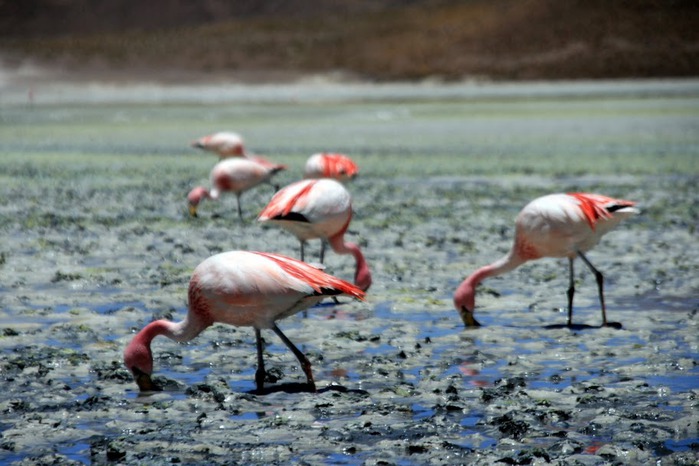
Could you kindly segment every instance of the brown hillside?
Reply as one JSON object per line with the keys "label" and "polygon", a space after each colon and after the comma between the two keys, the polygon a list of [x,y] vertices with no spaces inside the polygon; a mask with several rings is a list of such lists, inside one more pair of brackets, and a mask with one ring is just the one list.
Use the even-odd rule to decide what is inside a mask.
{"label": "brown hillside", "polygon": [[27,57],[84,71],[99,68],[117,74],[125,70],[188,75],[197,77],[285,72],[299,73],[341,71],[374,80],[481,77],[497,79],[538,79],[699,76],[699,2],[688,0],[397,0],[344,2],[337,0],[318,3],[310,0],[225,2],[218,0],[191,2],[180,0],[89,2],[85,0],[30,0],[0,4],[5,34],[0,52],[19,61]]}

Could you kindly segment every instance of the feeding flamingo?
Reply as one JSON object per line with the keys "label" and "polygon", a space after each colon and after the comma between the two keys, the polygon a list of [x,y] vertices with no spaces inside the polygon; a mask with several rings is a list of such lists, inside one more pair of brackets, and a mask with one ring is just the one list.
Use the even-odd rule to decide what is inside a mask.
{"label": "feeding flamingo", "polygon": [[607,323],[603,289],[603,275],[592,264],[584,254],[598,243],[601,237],[612,229],[622,220],[639,212],[634,208],[635,202],[616,199],[596,194],[580,193],[552,194],[535,199],[522,209],[515,221],[515,238],[511,251],[505,256],[493,263],[477,270],[462,282],[455,292],[454,303],[466,326],[480,326],[473,316],[475,305],[475,293],[477,285],[486,278],[501,275],[514,269],[528,261],[546,257],[567,257],[569,261],[568,316],[567,325],[572,326],[574,286],[574,259],[579,256],[595,275],[601,307],[603,325],[618,326]]}
{"label": "feeding flamingo", "polygon": [[232,132],[219,132],[204,136],[192,142],[192,147],[201,149],[218,154],[221,159],[229,157],[245,157],[246,155],[243,138],[239,134]]}
{"label": "feeding flamingo", "polygon": [[270,178],[278,172],[287,168],[283,165],[267,164],[243,158],[232,158],[219,161],[212,169],[210,175],[210,180],[212,187],[210,191],[203,187],[197,187],[191,190],[188,195],[189,211],[191,215],[196,217],[198,206],[203,199],[218,199],[222,192],[231,192],[235,194],[237,199],[238,215],[242,220],[242,211],[240,199],[242,193],[262,183],[271,183]]}
{"label": "feeding flamingo", "polygon": [[345,155],[336,153],[319,153],[313,155],[307,160],[304,171],[304,178],[333,178],[344,182],[352,179],[358,175],[358,168],[354,161]]}
{"label": "feeding flamingo", "polygon": [[200,138],[191,143],[193,147],[216,153],[221,160],[226,158],[237,157],[247,158],[260,163],[268,165],[275,165],[263,156],[256,154],[252,154],[247,151],[242,136],[237,133],[231,132],[217,132]]}
{"label": "feeding flamingo", "polygon": [[259,221],[273,223],[289,231],[299,239],[301,244],[301,260],[304,260],[304,245],[307,240],[321,238],[321,263],[324,255],[324,243],[326,240],[337,254],[352,254],[356,262],[354,283],[365,291],[370,287],[372,280],[368,265],[358,245],[344,241],[344,235],[348,228],[352,217],[351,195],[342,184],[334,180],[325,178],[299,181],[280,189],[258,216]]}
{"label": "feeding flamingo", "polygon": [[277,254],[243,251],[231,251],[215,255],[203,261],[195,268],[190,281],[188,295],[189,306],[186,317],[179,323],[163,320],[151,322],[138,332],[126,348],[124,354],[124,361],[141,391],[150,391],[159,389],[152,380],[153,362],[151,343],[155,337],[162,335],[178,342],[190,341],[214,323],[223,323],[236,326],[252,326],[255,331],[258,365],[255,377],[257,391],[261,394],[266,375],[263,358],[262,329],[272,329],[297,358],[306,377],[308,388],[315,392],[315,385],[309,360],[282,332],[277,325],[276,321],[290,316],[319,302],[326,296],[348,295],[358,299],[364,299],[364,292],[351,284],[330,275],[303,262]]}

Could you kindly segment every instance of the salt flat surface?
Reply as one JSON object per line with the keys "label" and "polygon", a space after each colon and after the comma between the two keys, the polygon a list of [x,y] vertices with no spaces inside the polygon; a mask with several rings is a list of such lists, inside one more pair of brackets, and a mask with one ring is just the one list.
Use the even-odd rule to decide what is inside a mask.
{"label": "salt flat surface", "polygon": [[[20,84],[4,82],[0,98],[0,346],[1,462],[12,464],[202,463],[413,464],[573,463],[586,464],[693,464],[697,459],[699,257],[696,253],[699,161],[699,93],[693,81],[576,83],[372,85],[309,81],[281,86],[185,86],[90,84],[45,84],[36,87],[29,106]],[[252,329],[215,326],[184,346],[163,338],[155,341],[155,374],[169,386],[165,392],[141,396],[120,358],[133,333],[155,318],[182,319],[186,311],[186,289],[192,269],[208,255],[231,249],[267,250],[296,256],[298,241],[277,229],[261,227],[253,220],[273,192],[265,185],[243,195],[244,223],[237,219],[233,197],[202,205],[199,219],[188,218],[184,198],[193,185],[205,184],[214,159],[187,146],[192,138],[220,128],[241,131],[251,147],[290,167],[276,178],[282,185],[297,180],[306,157],[318,150],[344,150],[359,163],[361,176],[350,185],[356,212],[347,237],[362,246],[375,278],[366,302],[327,303],[278,324],[310,357],[321,393],[252,394],[256,361]],[[467,274],[508,251],[514,215],[530,198],[553,191],[598,191],[638,201],[642,214],[621,224],[588,256],[607,277],[608,314],[624,328],[594,328],[600,321],[594,278],[578,263],[575,328],[546,328],[565,321],[566,262],[544,259],[481,285],[476,314],[484,327],[465,331],[451,301],[455,287]],[[265,332],[267,364],[280,378],[269,386],[285,388],[304,379],[293,357],[271,332]],[[327,271],[350,280],[354,270],[351,258],[328,253]]]}

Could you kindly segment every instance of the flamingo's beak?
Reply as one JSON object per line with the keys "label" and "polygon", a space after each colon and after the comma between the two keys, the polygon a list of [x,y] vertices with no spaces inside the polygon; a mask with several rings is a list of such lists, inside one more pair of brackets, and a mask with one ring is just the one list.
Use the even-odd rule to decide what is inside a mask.
{"label": "flamingo's beak", "polygon": [[135,367],[132,370],[134,377],[134,379],[140,390],[142,392],[162,391],[162,388],[152,381],[150,374],[148,374]]}
{"label": "flamingo's beak", "polygon": [[473,316],[473,312],[469,310],[464,306],[462,306],[459,312],[462,319],[464,323],[467,328],[474,328],[482,326]]}
{"label": "flamingo's beak", "polygon": [[195,217],[195,218],[198,217],[197,210],[197,206],[190,204],[189,203],[188,209],[189,207],[189,212],[190,216]]}

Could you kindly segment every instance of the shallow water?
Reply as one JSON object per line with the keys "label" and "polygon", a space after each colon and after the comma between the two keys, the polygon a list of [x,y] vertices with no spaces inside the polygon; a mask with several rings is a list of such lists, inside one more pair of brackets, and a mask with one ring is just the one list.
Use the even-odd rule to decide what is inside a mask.
{"label": "shallow water", "polygon": [[[3,97],[0,132],[0,344],[3,348],[0,461],[9,464],[95,463],[198,463],[419,464],[555,463],[690,464],[697,459],[699,259],[695,253],[698,210],[699,88],[694,81],[665,82],[455,87],[424,86],[296,88],[296,101],[284,89],[222,94],[221,102],[197,101],[199,89],[160,91],[91,88],[84,96],[74,88],[50,88],[38,93],[34,107]],[[203,205],[200,219],[188,219],[183,198],[194,184],[205,183],[213,158],[188,149],[187,142],[197,136],[220,128],[242,131],[250,144],[291,167],[278,177],[281,185],[296,179],[307,156],[318,150],[344,150],[359,163],[362,176],[350,185],[356,213],[348,236],[363,247],[375,279],[366,303],[324,304],[281,322],[279,327],[310,357],[320,392],[254,394],[255,347],[253,330],[215,326],[187,345],[155,340],[155,374],[168,384],[163,393],[142,395],[122,365],[121,354],[133,333],[154,318],[181,319],[186,309],[186,288],[192,269],[207,256],[228,249],[270,250],[296,256],[298,242],[273,228],[259,228],[252,219],[272,194],[266,186],[243,196],[245,223],[235,218],[233,198]],[[644,212],[608,235],[588,257],[605,273],[609,319],[623,323],[622,329],[598,328],[600,317],[593,277],[578,264],[574,329],[546,327],[565,322],[566,263],[546,259],[482,284],[476,315],[484,327],[466,331],[451,304],[452,292],[467,273],[508,251],[514,215],[532,197],[549,192],[581,189],[634,199]],[[295,358],[271,332],[265,332],[267,367],[277,374],[279,387],[304,380]],[[330,272],[349,279],[354,267],[348,258],[330,254],[325,262]]]}

